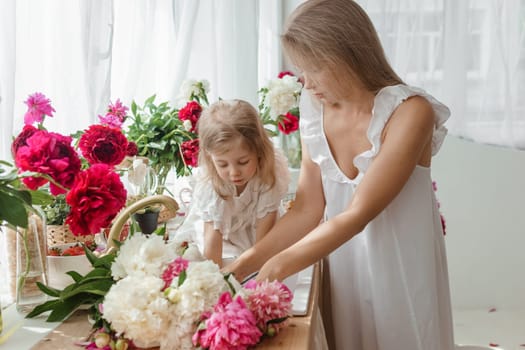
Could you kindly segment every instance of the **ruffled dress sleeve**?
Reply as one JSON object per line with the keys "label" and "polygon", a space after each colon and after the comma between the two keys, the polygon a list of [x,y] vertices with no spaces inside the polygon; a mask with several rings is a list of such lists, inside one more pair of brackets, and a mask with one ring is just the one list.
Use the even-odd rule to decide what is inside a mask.
{"label": "ruffled dress sleeve", "polygon": [[288,191],[288,187],[290,183],[290,174],[287,162],[287,160],[280,149],[275,149],[275,175],[276,181],[273,188],[271,190],[267,191],[262,190],[259,196],[256,211],[256,215],[257,219],[262,218],[269,213],[280,209],[282,199],[284,198]]}
{"label": "ruffled dress sleeve", "polygon": [[406,100],[413,96],[421,96],[428,100],[432,107],[435,115],[433,136],[432,139],[432,155],[437,154],[444,140],[447,133],[447,129],[444,125],[450,116],[450,112],[449,108],[422,89],[406,85],[400,84],[399,85],[389,86],[382,89],[378,93],[375,98],[371,121],[367,132],[367,136],[372,146],[370,149],[360,154],[354,159],[354,164],[362,174],[366,171],[374,157],[378,154],[381,144],[381,138],[382,132],[386,124],[397,107]]}
{"label": "ruffled dress sleeve", "polygon": [[214,222],[214,229],[220,229],[224,215],[225,206],[225,202],[216,192],[213,188],[212,183],[206,179],[203,172],[197,177],[197,182],[193,194],[192,211],[204,222]]}
{"label": "ruffled dress sleeve", "polygon": [[323,133],[322,105],[317,104],[306,90],[301,94],[300,109],[301,113],[300,124],[301,136],[304,144],[308,151],[312,160],[319,165],[324,176],[336,182],[343,183],[353,182],[359,183],[371,162],[378,153],[381,146],[381,136],[384,127],[397,107],[408,98],[418,95],[423,97],[429,101],[434,111],[435,117],[432,144],[432,155],[437,154],[447,133],[447,129],[444,125],[450,115],[450,109],[420,88],[399,84],[381,89],[375,97],[371,120],[367,132],[367,136],[372,146],[369,150],[357,155],[353,161],[359,173],[355,179],[351,180],[344,175],[330,156],[326,139]]}

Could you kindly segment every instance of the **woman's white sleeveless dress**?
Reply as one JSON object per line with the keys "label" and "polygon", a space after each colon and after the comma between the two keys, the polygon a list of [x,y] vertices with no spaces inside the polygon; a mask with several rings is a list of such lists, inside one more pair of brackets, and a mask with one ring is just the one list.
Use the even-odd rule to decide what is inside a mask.
{"label": "woman's white sleeveless dress", "polygon": [[[433,190],[430,168],[417,166],[399,195],[361,232],[329,255],[325,261],[325,281],[322,292],[331,300],[323,311],[328,337],[332,337],[337,350],[450,350],[454,348],[449,286],[444,239],[437,204]],[[397,106],[409,97],[415,95],[424,96],[432,105],[436,115],[432,154],[436,154],[446,134],[443,124],[450,115],[448,108],[420,89],[404,85],[385,87],[377,94],[374,103],[373,114],[368,130],[368,135],[372,148],[354,158],[354,164],[359,171],[355,179],[348,179],[339,168],[332,156],[323,131],[323,113],[316,108],[305,90],[301,100],[301,135],[313,161],[318,164],[321,170],[324,194],[326,199],[325,221],[344,210],[381,146],[381,131]],[[333,336],[329,330],[333,326]]]}

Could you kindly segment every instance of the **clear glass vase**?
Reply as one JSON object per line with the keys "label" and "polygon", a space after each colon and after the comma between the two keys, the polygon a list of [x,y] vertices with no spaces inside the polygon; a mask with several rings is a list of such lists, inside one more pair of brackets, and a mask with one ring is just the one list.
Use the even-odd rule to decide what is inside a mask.
{"label": "clear glass vase", "polygon": [[24,313],[28,313],[36,306],[46,301],[47,297],[37,286],[37,282],[47,284],[46,271],[46,254],[47,250],[45,237],[46,227],[45,217],[39,208],[28,212],[28,228],[16,227],[16,299],[15,299],[17,311]]}
{"label": "clear glass vase", "polygon": [[287,135],[283,133],[279,133],[279,138],[280,146],[284,154],[288,160],[288,167],[295,169],[299,169],[300,167],[302,154],[301,149],[300,134],[298,130]]}

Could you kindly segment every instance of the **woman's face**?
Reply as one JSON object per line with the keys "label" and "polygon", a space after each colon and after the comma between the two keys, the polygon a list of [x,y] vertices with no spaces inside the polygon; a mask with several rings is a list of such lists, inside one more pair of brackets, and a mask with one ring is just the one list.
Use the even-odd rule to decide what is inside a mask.
{"label": "woman's face", "polygon": [[220,153],[214,152],[210,152],[211,159],[219,176],[224,182],[234,184],[236,187],[238,195],[245,189],[246,185],[255,175],[257,171],[258,161],[258,157],[256,153],[248,148],[240,137],[230,142],[228,151]]}
{"label": "woman's face", "polygon": [[308,68],[301,71],[302,78],[304,79],[304,88],[308,89],[311,95],[324,102],[333,104],[337,102],[340,94],[340,86],[329,69],[325,68]]}

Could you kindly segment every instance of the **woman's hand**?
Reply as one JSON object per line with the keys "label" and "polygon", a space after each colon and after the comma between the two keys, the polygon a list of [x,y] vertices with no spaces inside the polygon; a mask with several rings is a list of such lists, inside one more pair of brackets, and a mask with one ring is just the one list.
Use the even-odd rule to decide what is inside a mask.
{"label": "woman's hand", "polygon": [[282,281],[287,277],[284,272],[283,266],[284,262],[281,262],[280,253],[267,261],[262,267],[256,277],[257,282],[264,281],[266,280],[271,281],[275,280]]}

